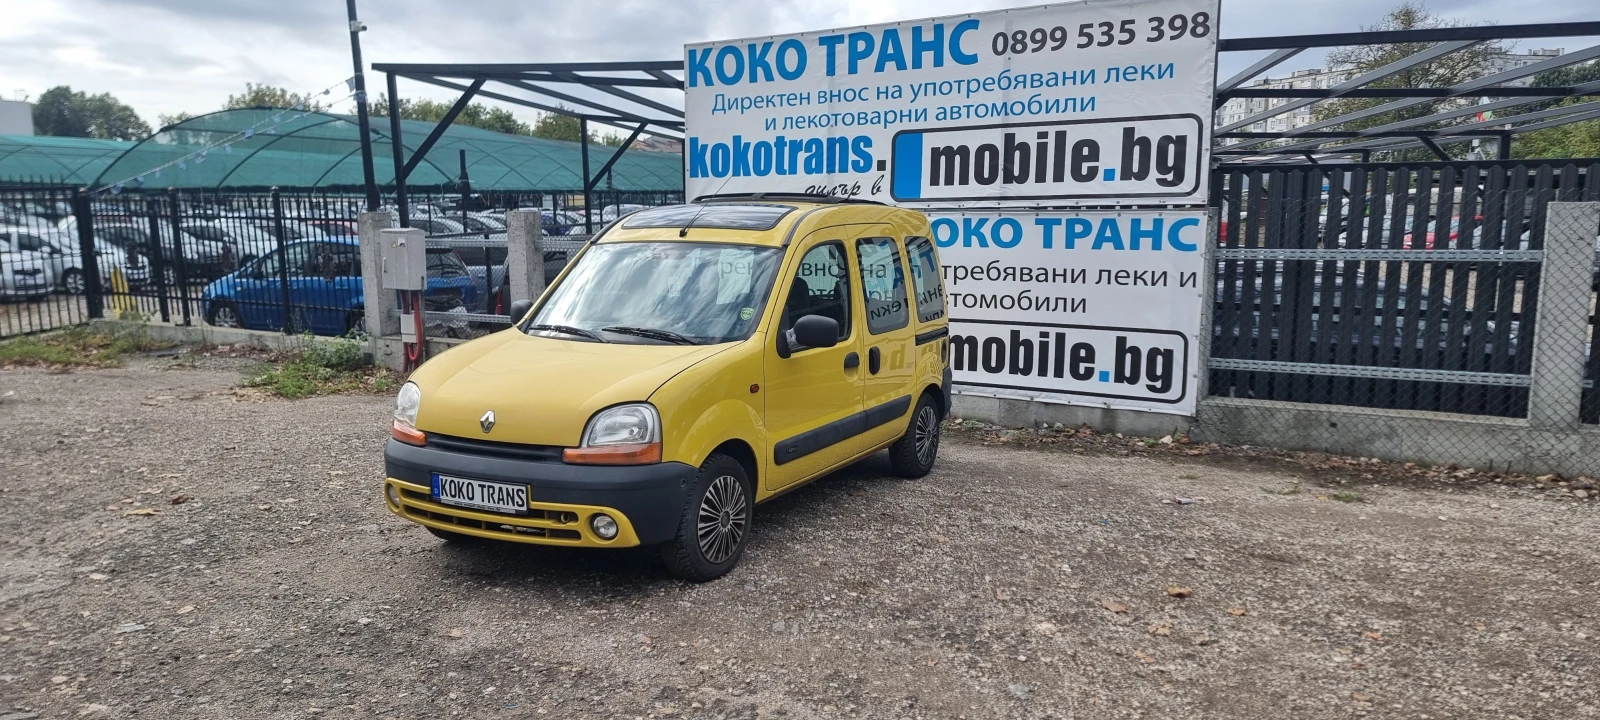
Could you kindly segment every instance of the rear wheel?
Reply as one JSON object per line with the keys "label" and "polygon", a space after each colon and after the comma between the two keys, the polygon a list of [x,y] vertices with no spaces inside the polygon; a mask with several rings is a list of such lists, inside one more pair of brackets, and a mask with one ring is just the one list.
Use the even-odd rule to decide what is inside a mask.
{"label": "rear wheel", "polygon": [[931,396],[924,394],[917,404],[905,434],[890,447],[891,464],[895,473],[905,478],[918,478],[926,476],[931,470],[936,460],[941,434],[941,427],[938,408]]}
{"label": "rear wheel", "polygon": [[738,562],[749,540],[753,505],[751,482],[743,465],[733,458],[719,453],[711,455],[700,468],[696,482],[683,509],[676,537],[661,546],[660,553],[666,567],[677,577],[695,582],[704,582],[718,578],[730,571]]}

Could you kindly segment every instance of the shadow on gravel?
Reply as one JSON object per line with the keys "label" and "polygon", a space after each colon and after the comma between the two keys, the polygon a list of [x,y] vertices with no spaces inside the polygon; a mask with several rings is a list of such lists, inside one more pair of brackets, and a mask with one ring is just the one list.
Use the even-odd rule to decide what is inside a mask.
{"label": "shadow on gravel", "polygon": [[[539,546],[489,541],[481,544],[439,543],[433,555],[437,575],[431,582],[446,583],[484,582],[514,586],[526,592],[547,589],[557,593],[580,587],[614,593],[617,599],[636,599],[640,589],[682,585],[661,566],[654,547],[611,550]],[[879,453],[757,507],[751,542],[741,562],[741,570],[784,552],[773,538],[781,531],[812,526],[819,532],[839,520],[828,507],[842,500],[841,496],[884,492],[903,481],[891,473],[887,454]],[[416,543],[422,544],[438,542],[418,528]],[[713,582],[738,582],[738,568],[726,579]]]}

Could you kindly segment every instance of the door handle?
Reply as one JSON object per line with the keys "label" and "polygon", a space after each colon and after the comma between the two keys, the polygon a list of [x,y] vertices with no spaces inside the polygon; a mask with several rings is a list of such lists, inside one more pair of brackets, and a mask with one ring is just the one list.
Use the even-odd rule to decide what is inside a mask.
{"label": "door handle", "polygon": [[869,349],[868,358],[868,365],[869,373],[874,375],[879,372],[881,365],[881,355],[879,347],[873,347]]}
{"label": "door handle", "polygon": [[851,352],[844,357],[844,368],[847,370],[858,368],[860,364],[860,359],[858,354],[854,352]]}

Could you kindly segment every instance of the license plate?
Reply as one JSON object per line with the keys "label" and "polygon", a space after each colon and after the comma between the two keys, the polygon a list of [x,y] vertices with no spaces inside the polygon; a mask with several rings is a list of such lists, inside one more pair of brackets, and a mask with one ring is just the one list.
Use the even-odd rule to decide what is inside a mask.
{"label": "license plate", "polygon": [[431,495],[433,500],[444,504],[503,513],[528,514],[528,489],[526,485],[510,484],[449,476],[434,473],[431,477],[432,482]]}

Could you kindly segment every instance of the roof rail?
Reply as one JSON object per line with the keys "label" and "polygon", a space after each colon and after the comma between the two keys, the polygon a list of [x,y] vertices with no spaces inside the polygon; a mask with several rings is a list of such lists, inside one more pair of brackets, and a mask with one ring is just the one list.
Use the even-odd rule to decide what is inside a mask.
{"label": "roof rail", "polygon": [[823,204],[853,204],[884,205],[884,203],[874,201],[840,197],[834,195],[791,192],[758,192],[754,193],[735,193],[703,195],[693,199],[692,203],[763,201],[778,201],[807,202]]}

